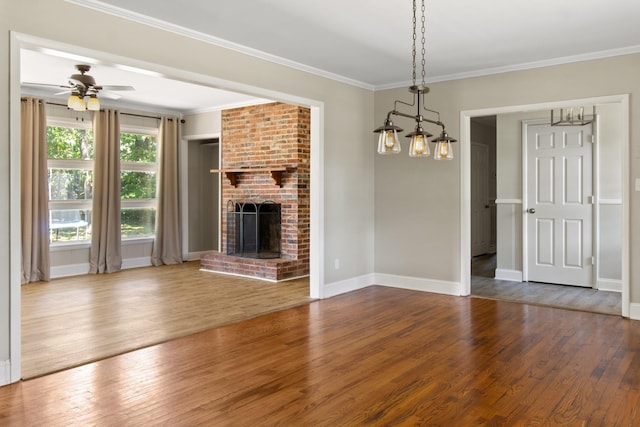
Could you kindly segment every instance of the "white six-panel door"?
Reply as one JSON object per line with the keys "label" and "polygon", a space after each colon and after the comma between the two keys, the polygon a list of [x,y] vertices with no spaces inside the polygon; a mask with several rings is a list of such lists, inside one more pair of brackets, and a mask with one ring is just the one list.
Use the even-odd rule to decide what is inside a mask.
{"label": "white six-panel door", "polygon": [[592,162],[593,154],[592,125],[573,126],[528,125],[527,130],[527,142],[525,214],[527,249],[527,280],[542,282],[593,287],[592,233],[593,205]]}

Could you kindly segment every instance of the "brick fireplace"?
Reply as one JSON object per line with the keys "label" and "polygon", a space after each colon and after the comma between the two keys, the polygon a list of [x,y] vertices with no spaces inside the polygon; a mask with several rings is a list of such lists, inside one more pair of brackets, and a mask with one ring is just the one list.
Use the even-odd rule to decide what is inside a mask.
{"label": "brick fireplace", "polygon": [[310,109],[282,103],[271,103],[222,111],[222,134],[221,139],[222,159],[220,172],[222,176],[222,206],[226,208],[230,203],[258,203],[267,202],[279,205],[281,218],[280,258],[264,259],[227,255],[229,247],[233,242],[228,240],[228,219],[226,212],[222,216],[222,252],[202,256],[201,265],[203,270],[235,274],[277,281],[309,275],[310,227]]}

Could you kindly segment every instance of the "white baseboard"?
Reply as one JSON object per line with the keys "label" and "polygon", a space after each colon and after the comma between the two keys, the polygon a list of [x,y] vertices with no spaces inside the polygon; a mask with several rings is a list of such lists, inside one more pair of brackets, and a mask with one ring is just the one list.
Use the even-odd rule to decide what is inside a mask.
{"label": "white baseboard", "polygon": [[327,298],[367,287],[375,283],[374,280],[374,274],[369,274],[327,284],[323,288],[324,291],[322,297]]}
{"label": "white baseboard", "polygon": [[0,386],[3,386],[11,383],[11,361],[9,360],[3,360],[5,361],[0,361]]}
{"label": "white baseboard", "polygon": [[[90,263],[81,263],[79,264],[70,264],[66,265],[52,266],[50,270],[50,274],[51,278],[57,278],[81,275],[85,275],[88,274],[90,267]],[[139,258],[123,259],[122,264],[122,269],[126,269],[142,267],[151,266],[151,262],[150,257],[141,257]]]}
{"label": "white baseboard", "polygon": [[138,257],[140,258],[135,258],[123,259],[122,262],[122,269],[127,269],[134,268],[151,266],[152,265],[150,257]]}
{"label": "white baseboard", "polygon": [[50,277],[53,278],[67,277],[70,276],[85,275],[89,273],[90,263],[82,263],[80,264],[71,264],[56,266],[52,266],[50,270]]}
{"label": "white baseboard", "polygon": [[605,279],[599,278],[596,284],[598,290],[622,293],[622,281],[613,279]]}
{"label": "white baseboard", "polygon": [[458,296],[461,295],[460,288],[460,284],[456,282],[443,281],[439,280],[402,276],[377,273],[374,274],[375,284],[391,287],[429,292]]}
{"label": "white baseboard", "polygon": [[631,303],[630,305],[629,314],[629,318],[633,320],[640,320],[640,303]]}
{"label": "white baseboard", "polygon": [[495,269],[495,279],[498,280],[515,281],[522,282],[523,276],[522,271],[506,269]]}

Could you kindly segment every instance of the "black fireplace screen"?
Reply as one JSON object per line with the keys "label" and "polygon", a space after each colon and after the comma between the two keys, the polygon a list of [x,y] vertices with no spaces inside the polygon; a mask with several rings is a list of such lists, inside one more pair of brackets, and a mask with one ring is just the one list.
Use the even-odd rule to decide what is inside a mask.
{"label": "black fireplace screen", "polygon": [[260,202],[248,201],[241,202],[229,200],[227,204],[227,255],[251,258],[279,258],[281,254],[281,206],[271,201]]}

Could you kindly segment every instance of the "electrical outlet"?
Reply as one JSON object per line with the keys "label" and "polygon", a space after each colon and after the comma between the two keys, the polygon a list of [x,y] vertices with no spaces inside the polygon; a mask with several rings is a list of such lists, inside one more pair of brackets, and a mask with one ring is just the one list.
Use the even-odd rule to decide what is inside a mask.
{"label": "electrical outlet", "polygon": [[336,258],[334,262],[335,269],[338,270],[340,267],[340,260]]}

